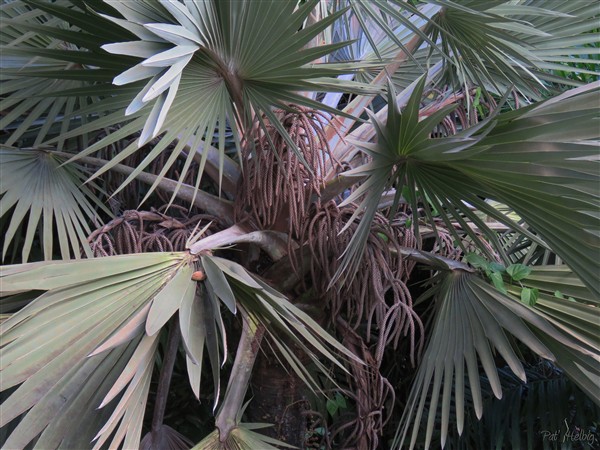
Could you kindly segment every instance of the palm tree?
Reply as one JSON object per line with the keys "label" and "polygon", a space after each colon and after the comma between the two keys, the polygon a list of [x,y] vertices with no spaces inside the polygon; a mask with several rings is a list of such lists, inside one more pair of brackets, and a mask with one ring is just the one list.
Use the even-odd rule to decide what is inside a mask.
{"label": "palm tree", "polygon": [[[4,448],[186,448],[211,449],[263,449],[294,445],[306,448],[485,448],[553,446],[539,432],[567,425],[590,431],[599,410],[600,349],[597,308],[600,303],[597,138],[597,6],[587,1],[554,2],[547,0],[488,1],[150,0],[131,2],[91,0],[2,0],[2,118],[0,215],[3,237],[1,279],[1,430]],[[195,417],[214,413],[214,432],[189,437],[166,420],[167,403],[194,396]],[[190,393],[175,383],[182,373],[189,379]]]}

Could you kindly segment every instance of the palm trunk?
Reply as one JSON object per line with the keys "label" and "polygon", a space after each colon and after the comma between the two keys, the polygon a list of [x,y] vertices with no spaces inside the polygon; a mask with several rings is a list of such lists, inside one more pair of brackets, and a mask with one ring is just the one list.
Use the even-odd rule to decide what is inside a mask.
{"label": "palm trunk", "polygon": [[[274,426],[261,430],[261,433],[277,439],[299,448],[304,448],[304,444],[307,430],[307,424],[305,412],[308,408],[306,385],[302,381],[291,368],[282,366],[275,356],[269,352],[268,346],[264,346],[257,360],[251,381],[252,399],[248,407],[247,413],[250,422],[259,422],[275,424]],[[298,353],[296,357],[302,357]]]}
{"label": "palm trunk", "polygon": [[[308,426],[306,413],[309,409],[308,395],[309,389],[301,378],[297,376],[290,366],[280,354],[275,355],[267,342],[263,342],[254,370],[251,381],[252,398],[247,411],[248,417],[251,422],[272,423],[273,427],[266,428],[260,432],[299,448],[305,448]],[[322,325],[324,318],[323,304],[318,297],[314,296],[310,292],[299,298],[288,297],[296,306],[302,309]],[[281,287],[287,283],[288,288],[293,284],[290,280],[298,276],[288,267],[289,261],[285,261],[267,271],[265,277],[275,282],[276,287],[284,291]],[[310,358],[287,338],[283,337],[281,341],[285,342],[302,365],[306,366],[311,363]]]}

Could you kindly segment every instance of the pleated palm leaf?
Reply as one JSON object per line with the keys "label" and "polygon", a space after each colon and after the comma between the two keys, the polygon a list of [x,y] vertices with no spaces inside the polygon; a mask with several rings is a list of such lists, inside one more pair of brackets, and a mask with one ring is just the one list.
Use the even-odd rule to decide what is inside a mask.
{"label": "pleated palm leaf", "polygon": [[[68,259],[72,256],[79,259],[82,249],[86,256],[92,256],[87,237],[91,231],[89,224],[99,225],[99,215],[93,208],[98,208],[105,213],[109,212],[99,198],[100,191],[97,187],[93,190],[82,184],[87,178],[85,171],[76,165],[62,166],[66,158],[41,150],[27,150],[0,146],[0,161],[3,181],[0,187],[0,218],[6,219],[8,223],[4,236],[4,243],[2,257],[6,261],[12,240],[16,241],[11,245],[14,253],[20,247],[22,262],[28,262],[40,220],[42,220],[42,231],[39,235],[44,259],[49,260],[53,259],[54,242],[54,229],[58,238],[60,254],[63,259]],[[19,231],[28,215],[24,241],[18,243]]]}
{"label": "pleated palm leaf", "polygon": [[[379,90],[358,82],[337,80],[336,75],[357,72],[363,64],[308,64],[348,44],[343,42],[307,49],[302,48],[340,16],[343,11],[302,30],[298,31],[317,2],[312,0],[295,11],[295,1],[239,2],[185,2],[156,1],[131,3],[90,1],[91,9],[81,8],[77,1],[52,3],[23,0],[22,4],[31,6],[71,25],[69,30],[61,30],[60,37],[66,44],[73,43],[69,49],[38,48],[29,50],[33,54],[78,65],[82,69],[60,72],[43,66],[23,67],[3,71],[9,76],[71,79],[97,82],[90,86],[63,90],[61,96],[83,95],[101,99],[96,103],[73,110],[66,120],[102,112],[102,117],[75,128],[48,142],[85,135],[118,125],[120,129],[80,152],[78,156],[85,156],[128,136],[141,132],[140,136],[94,175],[100,175],[135,152],[150,140],[160,136],[152,151],[123,184],[127,184],[169,145],[177,142],[165,167],[165,172],[189,143],[195,148],[216,129],[220,129],[219,150],[224,151],[224,126],[233,126],[238,144],[256,116],[260,121],[262,113],[275,125],[272,107],[287,108],[290,103],[311,107],[323,106],[297,93],[300,91],[348,91],[358,93],[375,93]],[[26,53],[15,37],[6,47],[5,55]],[[12,22],[14,28],[31,29],[30,20],[17,17]],[[185,179],[193,153],[189,153],[187,164],[179,180]],[[12,97],[21,97],[25,92],[16,90]],[[279,39],[266,39],[267,31]],[[58,34],[48,26],[51,37]],[[163,177],[161,172],[151,190]],[[218,170],[223,170],[222,156]]]}
{"label": "pleated palm leaf", "polygon": [[[96,449],[109,442],[110,447],[137,447],[141,437],[142,424],[160,332],[178,311],[179,326],[186,354],[189,378],[193,391],[199,396],[204,346],[208,349],[214,379],[216,408],[220,389],[220,367],[227,357],[227,338],[219,306],[219,300],[234,314],[238,306],[250,312],[254,328],[269,325],[269,333],[280,328],[317,360],[305,342],[337,364],[340,353],[356,358],[307,315],[235,263],[210,256],[194,256],[187,253],[151,253],[93,259],[77,262],[32,263],[28,265],[4,266],[0,275],[2,296],[29,290],[31,276],[37,279],[35,289],[44,291],[2,324],[2,390],[18,387],[2,405],[1,427],[25,413],[5,444],[8,448],[22,448],[38,436],[36,444],[50,449],[65,441],[84,449],[92,440]],[[194,269],[203,266],[207,276],[199,282],[194,279]],[[287,359],[292,354],[285,343],[279,348]],[[227,392],[222,408],[226,409],[230,401]],[[72,427],[73,420],[77,420],[81,427]],[[301,366],[294,369],[307,374]],[[102,413],[92,413],[98,406]],[[58,330],[52,325],[61,322]]]}
{"label": "pleated palm leaf", "polygon": [[[433,129],[455,106],[448,106],[419,122],[419,106],[425,82],[423,77],[417,84],[409,103],[401,114],[391,93],[388,98],[387,120],[385,124],[373,117],[378,143],[355,143],[372,157],[372,161],[351,171],[345,175],[365,178],[365,182],[343,202],[349,203],[365,197],[355,215],[365,212],[366,221],[362,222],[349,247],[345,262],[338,271],[338,277],[350,267],[350,273],[356,270],[356,254],[362,251],[370,222],[378,207],[376,199],[391,188],[395,188],[397,205],[405,185],[414,193],[409,200],[416,211],[418,199],[426,197],[431,206],[425,205],[426,218],[433,223],[432,208],[448,213],[441,217],[450,230],[457,229],[450,221],[455,220],[472,241],[491,257],[490,251],[483,247],[465,218],[482,230],[501,256],[504,252],[496,236],[475,212],[474,208],[535,240],[540,240],[481,198],[499,201],[510,205],[573,268],[592,291],[598,293],[597,274],[600,269],[596,255],[600,242],[595,232],[600,224],[589,212],[598,208],[595,140],[598,136],[595,120],[597,113],[595,103],[600,85],[596,83],[570,91],[544,103],[491,117],[474,127],[466,129],[454,136],[438,139],[428,138]],[[542,212],[552,210],[552,219]],[[420,231],[415,221],[415,233]],[[461,239],[454,230],[454,237]]]}
{"label": "pleated palm leaf", "polygon": [[[534,448],[541,438],[549,449],[560,449],[566,442],[560,442],[570,431],[581,430],[585,435],[586,444],[598,439],[593,420],[598,414],[598,405],[589,400],[559,369],[548,363],[525,366],[526,384],[507,368],[498,368],[498,378],[502,386],[503,397],[499,400],[495,397],[488,379],[483,374],[480,378],[480,382],[483,405],[481,420],[477,419],[469,384],[465,384],[465,423],[469,423],[460,436],[455,428],[449,427],[445,448],[457,449],[488,448],[499,450],[503,448]],[[424,446],[426,436],[424,431],[418,436],[417,447]],[[440,429],[433,429],[434,441],[439,439]],[[437,423],[441,422],[441,410],[437,409]],[[550,436],[557,436],[556,441],[551,441]],[[425,408],[424,415],[429,412]]]}

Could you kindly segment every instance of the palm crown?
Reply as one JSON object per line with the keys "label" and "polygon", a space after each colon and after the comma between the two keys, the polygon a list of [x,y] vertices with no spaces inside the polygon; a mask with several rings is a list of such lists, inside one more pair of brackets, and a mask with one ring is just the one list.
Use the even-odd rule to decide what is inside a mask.
{"label": "palm crown", "polygon": [[[408,448],[489,446],[506,441],[520,447],[524,426],[559,427],[563,417],[538,412],[552,394],[581,402],[562,409],[579,426],[591,426],[588,413],[600,407],[597,385],[600,357],[597,333],[599,250],[597,139],[597,7],[586,1],[440,1],[150,0],[131,2],[88,0],[4,0],[2,7],[2,176],[0,206],[5,266],[1,267],[3,440],[6,448],[118,448],[190,448],[190,439],[164,422],[168,391],[175,392],[173,373],[185,373],[196,399],[210,400],[216,428],[194,448],[272,448],[287,444],[333,448]],[[302,419],[272,418],[296,423],[297,432],[275,433],[252,419],[286,399],[259,398],[265,375],[304,385],[290,405],[301,404]],[[505,435],[485,421],[488,415],[505,420],[512,432]],[[511,395],[525,385],[530,392],[525,402]],[[274,361],[289,372],[272,372]]]}

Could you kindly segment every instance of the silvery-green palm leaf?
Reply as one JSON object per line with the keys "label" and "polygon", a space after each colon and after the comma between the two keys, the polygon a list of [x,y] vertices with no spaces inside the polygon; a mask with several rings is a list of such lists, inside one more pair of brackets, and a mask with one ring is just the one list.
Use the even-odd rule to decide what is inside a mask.
{"label": "silvery-green palm leaf", "polygon": [[526,375],[523,365],[509,337],[514,336],[539,356],[556,362],[596,403],[600,405],[600,398],[592,386],[600,373],[600,348],[579,335],[578,330],[572,327],[559,326],[544,315],[519,301],[504,294],[474,274],[458,270],[438,275],[439,282],[427,293],[435,296],[436,309],[433,330],[415,380],[392,448],[414,448],[424,423],[425,427],[425,449],[430,447],[436,423],[440,426],[441,446],[445,445],[450,424],[450,417],[454,417],[458,434],[462,434],[465,423],[465,395],[467,382],[477,419],[481,418],[483,412],[482,389],[480,382],[480,372],[484,373],[496,398],[502,398],[502,387],[494,357],[496,353],[501,356],[515,376],[525,382]]}
{"label": "silvery-green palm leaf", "polygon": [[[421,5],[418,9],[413,7],[408,3],[404,3],[399,7],[404,9],[404,13],[395,11],[393,16],[387,16],[387,21],[380,17],[377,2],[369,2],[351,1],[352,14],[343,16],[342,20],[335,22],[333,32],[333,40],[353,40],[352,44],[335,52],[330,58],[339,61],[382,61],[388,64],[398,64],[402,70],[393,71],[389,74],[397,88],[404,89],[423,74],[426,69],[439,60],[440,56],[431,54],[430,47],[436,45],[432,42],[428,42],[428,37],[423,31],[428,23],[439,9],[436,5]],[[380,71],[375,68],[370,70],[361,70],[355,76],[356,81],[371,82]],[[417,10],[419,14],[412,13]]]}
{"label": "silvery-green palm leaf", "polygon": [[[37,297],[3,323],[1,328],[3,347],[1,351],[2,391],[17,388],[2,404],[2,426],[24,413],[23,418],[11,433],[4,445],[10,448],[23,448],[41,432],[37,445],[54,449],[63,441],[75,448],[90,448],[93,439],[99,438],[98,445],[109,440],[114,448],[124,441],[126,449],[138,445],[160,328],[177,309],[183,298],[194,294],[194,289],[187,289],[187,284],[195,284],[190,278],[192,269],[182,254],[155,253],[73,261],[55,261],[3,267],[1,273],[2,295],[36,288]],[[159,317],[151,311],[161,309]],[[118,401],[110,401],[124,392]],[[72,425],[75,421],[81,425],[75,429]],[[145,333],[146,324],[150,332]]]}
{"label": "silvery-green palm leaf", "polygon": [[[594,293],[598,293],[597,278],[600,268],[597,252],[600,247],[598,232],[600,221],[592,212],[597,210],[600,201],[598,193],[597,142],[598,134],[596,101],[600,84],[596,83],[572,90],[544,103],[494,116],[453,136],[435,139],[429,137],[431,130],[453,107],[443,108],[420,122],[419,105],[425,80],[423,77],[401,115],[391,94],[386,124],[373,117],[373,124],[377,132],[377,143],[354,143],[372,157],[370,162],[351,171],[347,175],[365,177],[363,184],[346,199],[346,203],[363,199],[354,217],[364,214],[335,278],[353,273],[370,227],[370,221],[377,210],[379,199],[384,191],[395,187],[397,202],[405,185],[412,194],[407,200],[415,213],[421,204],[426,215],[413,222],[417,234],[419,219],[435,227],[432,210],[440,211],[440,218],[460,244],[462,238],[455,230],[459,229],[492,258],[489,249],[482,245],[474,229],[478,229],[505,260],[504,250],[494,231],[489,228],[478,213],[483,213],[556,252]],[[484,200],[495,200],[510,206],[535,231],[536,236]]]}
{"label": "silvery-green palm leaf", "polygon": [[[597,28],[599,10],[590,3],[585,1],[563,2],[559,3],[549,0],[522,0],[518,2],[507,3],[491,8],[493,12],[518,23],[522,23],[537,31],[536,33],[526,32],[518,27],[508,27],[507,31],[516,38],[524,41],[533,57],[532,64],[528,69],[537,79],[541,80],[546,88],[553,85],[577,86],[582,84],[569,77],[557,76],[557,73],[584,73],[597,76],[599,62],[597,56],[599,54]],[[539,86],[531,92],[516,80],[511,80],[520,89],[522,85],[525,94],[536,100],[541,100],[537,93]],[[523,70],[513,63],[513,67],[520,73],[527,76]],[[590,64],[586,69],[581,64]]]}
{"label": "silvery-green palm leaf", "polygon": [[[445,81],[468,87],[475,85],[500,95],[512,87],[529,99],[541,100],[541,93],[553,87],[552,83],[577,86],[581,83],[556,75],[557,70],[565,73],[574,71],[595,75],[598,71],[591,68],[573,67],[568,64],[576,61],[597,66],[597,48],[591,48],[597,41],[598,8],[586,1],[576,1],[559,3],[549,0],[490,1],[486,2],[468,1],[457,2],[441,0],[422,2],[416,7],[400,0],[385,1],[381,0],[370,1],[352,0],[351,4],[357,20],[362,27],[355,37],[360,37],[358,43],[367,41],[376,57],[385,58],[394,47],[405,51],[403,69],[392,76],[400,88],[414,72],[422,73],[424,68],[440,60],[445,62]],[[424,46],[418,51],[411,50],[408,40],[419,37]]]}
{"label": "silvery-green palm leaf", "polygon": [[[70,118],[98,113],[98,119],[61,135],[60,140],[119,125],[119,129],[80,153],[87,155],[127,136],[140,133],[140,137],[98,172],[97,176],[136,151],[140,146],[157,137],[153,150],[124,183],[128,183],[171,143],[177,142],[164,169],[170,167],[186,146],[199,147],[206,135],[212,137],[215,129],[220,133],[219,146],[223,152],[225,125],[230,124],[239,139],[256,118],[262,123],[264,116],[287,136],[272,110],[294,104],[323,109],[327,107],[302,95],[303,91],[325,92],[335,90],[359,93],[375,93],[380,90],[357,82],[336,79],[338,75],[359,70],[362,64],[331,65],[310,63],[348,44],[344,42],[305,49],[305,45],[335,21],[343,10],[309,26],[303,25],[318,1],[312,0],[298,7],[293,0],[180,2],[154,0],[145,2],[87,2],[87,9],[80,9],[80,2],[66,0],[56,4],[27,0],[22,0],[26,4],[72,24],[85,39],[95,41],[95,45],[79,46],[74,50],[44,51],[44,56],[81,64],[95,64],[67,74],[70,78],[96,82],[92,86],[57,93],[64,96],[87,95],[100,98],[99,102],[75,111]],[[47,78],[62,78],[66,73],[24,67],[19,70],[20,75]],[[185,176],[195,152],[189,152],[181,178]],[[65,33],[64,40],[76,39],[81,45],[81,38]],[[11,25],[18,29],[19,19],[11,19]],[[16,42],[13,53],[23,48]]]}
{"label": "silvery-green palm leaf", "polygon": [[600,304],[600,298],[592,293],[567,265],[541,265],[532,267],[530,272],[523,276],[518,283],[507,284],[506,290],[517,298],[524,298],[523,291],[535,291],[535,300],[530,302],[534,308],[544,314],[548,319],[556,324],[576,331],[582,339],[587,340],[590,344],[600,348],[600,337],[598,333],[598,316],[597,309]]}
{"label": "silvery-green palm leaf", "polygon": [[2,181],[0,185],[0,218],[6,222],[3,238],[2,259],[6,260],[11,248],[14,255],[20,250],[22,262],[27,262],[34,247],[34,239],[38,236],[43,255],[35,255],[47,260],[53,259],[57,241],[62,259],[80,258],[82,253],[89,258],[92,254],[86,237],[91,233],[90,222],[100,226],[99,212],[111,215],[97,195],[102,193],[97,186],[89,186],[83,185],[87,175],[84,169],[76,164],[62,165],[67,158],[58,156],[49,151],[17,148],[0,145],[0,161]]}
{"label": "silvery-green palm leaf", "polygon": [[[81,45],[91,45],[93,42],[78,33],[76,28],[70,26],[68,22],[41,9],[33,9],[18,0],[4,4],[0,12],[0,21],[4,24],[0,33],[1,50],[0,55],[0,75],[2,82],[2,97],[0,101],[0,108],[3,112],[0,122],[0,127],[4,132],[3,142],[8,145],[35,146],[52,137],[86,121],[87,116],[74,116],[73,112],[94,102],[94,98],[85,95],[55,96],[58,92],[84,88],[94,82],[93,74],[87,79],[77,79],[76,72],[82,68],[83,61],[67,61],[54,58],[64,51],[77,51]],[[36,73],[61,73],[65,75],[55,79],[37,77]],[[56,143],[60,149],[64,144],[64,139],[60,139]],[[25,67],[31,76],[21,72]],[[73,73],[74,79],[68,76]],[[87,65],[92,62],[88,58]]]}
{"label": "silvery-green palm leaf", "polygon": [[[576,427],[588,437],[587,442],[596,437],[594,420],[600,413],[600,406],[594,403],[559,369],[548,362],[544,361],[533,365],[525,365],[526,384],[507,367],[499,368],[498,375],[502,388],[502,399],[496,398],[484,373],[480,378],[483,403],[483,413],[480,421],[476,416],[469,385],[465,383],[465,421],[468,425],[460,435],[454,427],[449,428],[445,448],[452,449],[500,449],[505,448],[535,450],[544,436],[551,448],[560,448],[560,442],[550,442],[548,438],[557,431],[563,436]],[[422,448],[425,440],[425,432],[423,428],[416,443],[417,448]],[[440,430],[434,428],[432,442],[439,441]],[[436,417],[437,422],[441,423],[441,412],[439,408]]]}
{"label": "silvery-green palm leaf", "polygon": [[[309,355],[318,367],[326,371],[319,358],[324,357],[343,368],[340,358],[358,360],[356,356],[340,344],[305,313],[293,305],[282,295],[235,263],[217,257],[192,255],[188,252],[136,254],[74,261],[56,261],[4,266],[0,270],[0,303],[2,309],[25,305],[0,324],[3,347],[0,351],[1,392],[14,389],[2,404],[1,427],[24,415],[4,444],[8,448],[22,448],[41,433],[36,445],[46,448],[55,448],[62,442],[69,442],[73,448],[88,448],[93,440],[93,448],[139,447],[141,431],[160,333],[174,315],[178,314],[190,383],[195,396],[199,396],[204,347],[208,354],[213,376],[215,408],[220,397],[220,369],[227,357],[228,349],[221,304],[235,314],[239,305],[265,325],[268,333],[280,330]],[[293,369],[314,390],[318,384],[285,343],[276,346]],[[206,275],[204,281],[195,281],[191,275],[202,266]]]}

